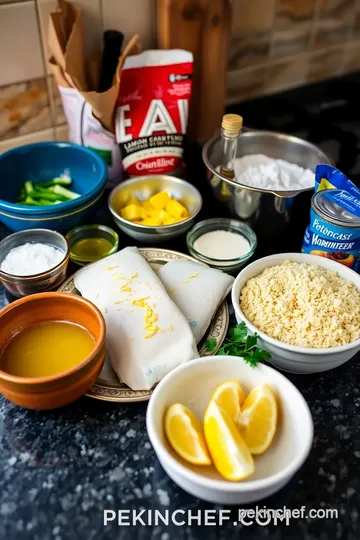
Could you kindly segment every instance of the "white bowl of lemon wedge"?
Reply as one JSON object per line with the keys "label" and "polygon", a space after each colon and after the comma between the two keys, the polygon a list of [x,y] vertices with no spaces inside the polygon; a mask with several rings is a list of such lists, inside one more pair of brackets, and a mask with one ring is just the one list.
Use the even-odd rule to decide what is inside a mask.
{"label": "white bowl of lemon wedge", "polygon": [[250,503],[268,497],[282,488],[293,476],[306,460],[311,448],[313,437],[313,422],[307,403],[294,385],[280,373],[264,364],[254,368],[247,365],[240,357],[226,356],[214,356],[194,360],[179,367],[167,375],[154,390],[147,409],[147,431],[160,463],[173,481],[190,494],[212,503],[225,504],[239,504]]}

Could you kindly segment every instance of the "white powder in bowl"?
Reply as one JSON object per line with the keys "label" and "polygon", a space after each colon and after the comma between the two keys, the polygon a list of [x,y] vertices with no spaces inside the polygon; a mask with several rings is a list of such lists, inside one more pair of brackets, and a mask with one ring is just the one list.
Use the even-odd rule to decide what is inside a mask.
{"label": "white powder in bowl", "polygon": [[273,159],[261,154],[252,154],[235,159],[234,166],[236,181],[244,185],[265,189],[282,191],[299,190],[307,189],[313,187],[315,178],[314,172],[310,169],[305,169],[293,163],[280,159]]}
{"label": "white powder in bowl", "polygon": [[195,240],[194,245],[195,250],[205,256],[214,259],[224,261],[237,258],[247,254],[250,250],[250,243],[243,235],[223,230],[215,230],[204,234]]}
{"label": "white powder in bowl", "polygon": [[37,243],[26,243],[15,248],[11,249],[7,255],[1,263],[0,270],[8,274],[19,276],[26,276],[38,274],[46,271],[58,265],[63,260],[65,256],[64,252],[47,244]]}

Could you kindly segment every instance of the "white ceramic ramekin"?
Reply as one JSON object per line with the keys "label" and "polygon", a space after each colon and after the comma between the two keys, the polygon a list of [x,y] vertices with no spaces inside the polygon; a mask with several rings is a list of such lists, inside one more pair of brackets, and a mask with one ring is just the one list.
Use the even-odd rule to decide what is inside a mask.
{"label": "white ceramic ramekin", "polygon": [[287,344],[271,337],[257,329],[245,316],[240,307],[240,291],[249,279],[259,274],[268,267],[280,264],[286,260],[317,265],[327,270],[332,270],[337,272],[339,276],[350,281],[360,290],[360,277],[356,272],[337,262],[320,256],[297,253],[286,253],[265,257],[252,263],[241,271],[234,282],[232,290],[232,302],[237,322],[244,321],[251,333],[257,333],[259,337],[259,346],[270,352],[272,356],[270,363],[279,368],[289,372],[306,374],[330,370],[344,363],[353,357],[360,349],[360,339],[345,345],[329,348],[311,348]]}
{"label": "white ceramic ramekin", "polygon": [[[313,423],[309,409],[303,397],[294,385],[281,374],[270,367],[263,365],[253,368],[248,365],[240,357],[224,356],[214,356],[194,360],[182,365],[168,374],[156,387],[149,402],[146,419],[148,435],[162,466],[173,481],[190,494],[210,502],[222,504],[241,504],[250,503],[268,497],[282,488],[292,477],[305,461],[311,448],[313,436]],[[260,383],[268,383],[276,394],[279,411],[278,428],[270,448],[261,456],[255,456],[255,473],[243,482],[231,482],[222,478],[213,466],[205,467],[197,467],[187,463],[177,456],[168,444],[164,431],[164,417],[166,409],[171,405],[180,402],[187,406],[202,420],[207,405],[217,385],[226,381],[235,379],[239,381],[246,394]]]}

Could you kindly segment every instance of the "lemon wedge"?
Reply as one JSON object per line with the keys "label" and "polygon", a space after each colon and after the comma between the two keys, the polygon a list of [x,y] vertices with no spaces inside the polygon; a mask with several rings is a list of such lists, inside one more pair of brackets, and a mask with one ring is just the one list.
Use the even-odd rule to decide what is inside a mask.
{"label": "lemon wedge", "polygon": [[254,471],[254,461],[238,429],[228,413],[218,405],[216,401],[211,400],[205,413],[204,420],[204,428],[205,438],[214,464],[219,473],[228,480],[233,481],[239,481],[244,479],[251,475]]}
{"label": "lemon wedge", "polygon": [[255,388],[249,393],[242,406],[241,423],[240,429],[245,442],[251,454],[255,455],[259,455],[265,452],[270,445],[274,437],[277,425],[277,406],[276,399],[270,387],[266,384],[261,384]]}
{"label": "lemon wedge", "polygon": [[213,394],[211,399],[216,402],[219,406],[227,412],[233,421],[237,424],[241,421],[241,406],[244,401],[245,396],[243,391],[238,381],[233,380],[222,383],[218,386]]}
{"label": "lemon wedge", "polygon": [[211,465],[211,459],[205,441],[201,422],[192,411],[183,404],[177,403],[168,408],[165,415],[165,430],[169,443],[177,454],[185,460],[196,465]]}

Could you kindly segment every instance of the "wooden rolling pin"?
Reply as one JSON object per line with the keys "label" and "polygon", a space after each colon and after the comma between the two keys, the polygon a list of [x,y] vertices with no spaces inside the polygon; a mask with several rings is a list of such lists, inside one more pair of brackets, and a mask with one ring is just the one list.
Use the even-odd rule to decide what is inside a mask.
{"label": "wooden rolling pin", "polygon": [[158,0],[157,5],[158,22],[157,27],[158,47],[164,49],[180,48],[191,51],[194,56],[193,96],[190,108],[188,131],[189,137],[194,140],[206,140],[213,136],[215,130],[219,128],[224,111],[226,96],[226,80],[228,61],[228,48],[231,29],[231,0]]}

